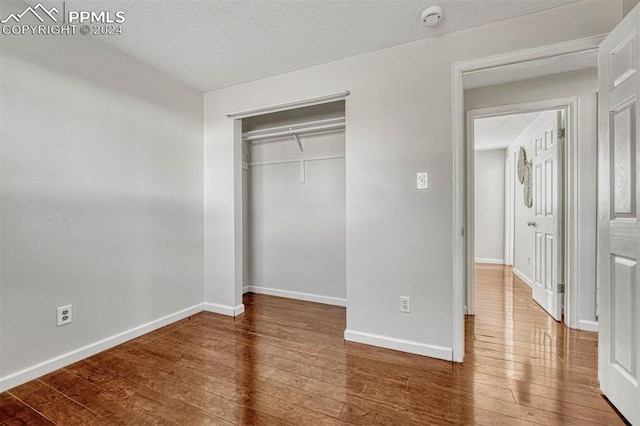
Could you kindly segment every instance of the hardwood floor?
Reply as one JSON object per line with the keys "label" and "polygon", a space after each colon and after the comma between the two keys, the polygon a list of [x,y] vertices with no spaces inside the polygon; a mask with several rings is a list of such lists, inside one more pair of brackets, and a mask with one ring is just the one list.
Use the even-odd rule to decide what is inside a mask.
{"label": "hardwood floor", "polygon": [[401,425],[450,424],[515,425],[533,424],[614,425],[624,422],[599,394],[597,378],[597,335],[568,329],[552,320],[532,301],[530,289],[502,266],[481,266],[477,268],[476,300],[477,316],[467,320],[467,354],[463,365],[343,341],[345,309],[337,307],[252,294],[245,295],[246,313],[236,319],[204,312],[0,394],[0,421],[4,425],[24,424],[45,425],[99,424],[164,425],[235,424],[380,424]]}

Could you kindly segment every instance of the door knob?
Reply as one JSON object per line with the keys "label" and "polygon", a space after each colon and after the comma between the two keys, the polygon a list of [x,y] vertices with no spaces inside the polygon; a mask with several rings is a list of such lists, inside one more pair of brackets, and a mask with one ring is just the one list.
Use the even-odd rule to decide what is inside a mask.
{"label": "door knob", "polygon": [[536,227],[536,223],[534,222],[527,222],[527,226],[532,227]]}

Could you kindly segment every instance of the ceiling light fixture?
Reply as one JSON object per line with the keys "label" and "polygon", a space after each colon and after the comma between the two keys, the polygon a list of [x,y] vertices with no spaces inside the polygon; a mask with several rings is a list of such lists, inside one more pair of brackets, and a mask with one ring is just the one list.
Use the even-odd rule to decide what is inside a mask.
{"label": "ceiling light fixture", "polygon": [[442,20],[443,16],[443,8],[437,4],[432,6],[428,7],[422,11],[421,18],[423,23],[428,26],[433,26],[437,24]]}

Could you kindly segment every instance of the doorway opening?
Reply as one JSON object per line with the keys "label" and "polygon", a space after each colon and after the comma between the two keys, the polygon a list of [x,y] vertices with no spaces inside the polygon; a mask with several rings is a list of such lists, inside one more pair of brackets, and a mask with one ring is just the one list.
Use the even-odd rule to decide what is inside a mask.
{"label": "doorway opening", "polygon": [[255,116],[243,120],[243,293],[249,292],[342,306],[346,306],[346,261],[345,100]]}
{"label": "doorway opening", "polygon": [[[562,188],[565,194],[561,215],[556,215],[559,229],[563,232],[565,244],[553,248],[564,255],[564,268],[551,271],[558,277],[554,284],[560,290],[564,283],[564,298],[554,298],[565,301],[564,319],[569,327],[597,331],[595,273],[596,214],[597,106],[598,76],[597,71],[597,54],[601,36],[531,50],[454,64],[453,68],[454,134],[454,313],[454,334],[453,361],[463,362],[465,352],[465,313],[473,313],[473,283],[475,263],[473,221],[473,183],[474,149],[469,140],[473,135],[473,119],[518,113],[562,110],[566,121],[563,150],[558,154],[562,158],[556,166],[565,170]],[[550,306],[555,302],[541,299],[541,306]],[[540,238],[544,244],[550,241],[543,232]],[[510,258],[510,249],[507,242],[505,260]],[[518,158],[508,159],[516,164]]]}
{"label": "doorway opening", "polygon": [[469,111],[469,143],[473,148],[473,171],[468,182],[469,192],[469,232],[473,245],[469,244],[469,257],[474,263],[468,283],[467,314],[474,315],[476,310],[475,270],[483,265],[503,265],[532,289],[532,297],[553,319],[562,320],[565,301],[564,280],[564,175],[563,158],[566,135],[566,118],[569,105],[548,110],[519,108],[516,113],[483,114],[481,109]]}
{"label": "doorway opening", "polygon": [[346,141],[346,98],[351,92],[345,91],[337,93],[227,114],[233,121],[234,157],[234,196],[237,215],[235,221],[235,265],[234,298],[238,307],[236,315],[244,311],[244,293],[256,293],[346,307],[346,187],[345,183]]}

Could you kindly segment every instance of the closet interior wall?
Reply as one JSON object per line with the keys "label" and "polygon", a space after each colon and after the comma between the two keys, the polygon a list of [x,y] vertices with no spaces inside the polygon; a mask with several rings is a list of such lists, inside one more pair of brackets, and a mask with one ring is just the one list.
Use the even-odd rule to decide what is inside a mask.
{"label": "closet interior wall", "polygon": [[346,202],[345,179],[345,128],[320,132],[306,133],[302,131],[297,135],[298,141],[288,131],[289,125],[294,129],[303,122],[336,123],[345,117],[344,101],[324,104],[247,118],[242,121],[243,134],[283,127],[285,135],[274,138],[243,141],[243,262],[244,292],[262,293],[345,306],[346,300]]}

